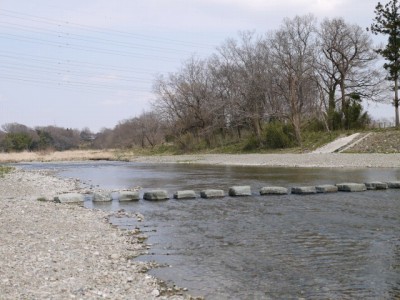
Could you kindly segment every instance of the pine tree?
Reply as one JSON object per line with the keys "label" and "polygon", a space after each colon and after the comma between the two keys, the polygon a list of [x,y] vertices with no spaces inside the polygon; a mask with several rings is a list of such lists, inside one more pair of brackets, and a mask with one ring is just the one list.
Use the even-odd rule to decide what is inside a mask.
{"label": "pine tree", "polygon": [[395,117],[396,127],[400,129],[399,118],[399,97],[398,92],[399,84],[398,82],[400,70],[400,4],[398,0],[391,0],[384,6],[379,2],[375,9],[375,15],[374,21],[370,28],[371,32],[377,35],[382,34],[388,36],[388,42],[384,47],[376,50],[377,53],[384,57],[387,62],[384,64],[384,68],[389,72],[387,79],[394,82],[394,87],[395,97],[393,103],[395,107]]}

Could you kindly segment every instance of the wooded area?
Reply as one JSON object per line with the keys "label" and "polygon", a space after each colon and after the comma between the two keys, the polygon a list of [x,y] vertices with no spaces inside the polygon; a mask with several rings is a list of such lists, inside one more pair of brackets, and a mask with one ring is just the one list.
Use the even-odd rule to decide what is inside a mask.
{"label": "wooded area", "polygon": [[[311,14],[284,20],[279,29],[258,36],[253,32],[241,32],[236,39],[227,39],[210,57],[203,59],[193,56],[183,63],[181,69],[175,72],[158,76],[154,83],[155,100],[151,111],[121,122],[114,129],[104,129],[95,136],[88,128],[81,131],[50,126],[32,129],[20,124],[5,124],[0,135],[0,146],[2,151],[39,150],[49,148],[60,150],[82,147],[107,148],[152,147],[163,144],[173,145],[184,152],[200,146],[206,148],[220,147],[227,144],[243,141],[245,150],[261,148],[282,148],[302,145],[303,131],[332,131],[364,128],[369,125],[371,118],[362,108],[362,100],[390,102],[393,85],[397,85],[399,68],[397,62],[392,69],[379,60],[378,53],[390,60],[382,49],[375,49],[369,32],[355,24],[351,24],[340,18],[326,19],[320,22]],[[374,34],[380,33],[378,24],[383,21],[376,18],[376,23],[370,27]],[[395,0],[394,9],[399,9]],[[399,35],[397,30],[394,37]]]}

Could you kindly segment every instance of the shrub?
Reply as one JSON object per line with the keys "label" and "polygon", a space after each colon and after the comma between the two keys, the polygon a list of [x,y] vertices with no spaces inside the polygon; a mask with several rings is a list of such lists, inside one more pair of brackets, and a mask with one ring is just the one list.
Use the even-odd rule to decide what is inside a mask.
{"label": "shrub", "polygon": [[15,169],[13,167],[0,165],[0,178],[4,177],[5,174],[9,173]]}
{"label": "shrub", "polygon": [[19,151],[30,150],[32,149],[33,139],[30,137],[28,133],[7,133],[3,141],[3,146],[2,144],[3,149],[7,152],[16,151],[21,152]]}
{"label": "shrub", "polygon": [[265,130],[265,144],[266,148],[273,149],[279,149],[286,148],[290,147],[294,145],[293,140],[294,142],[293,135],[293,130],[290,126],[286,125],[281,122],[273,122],[268,124]]}
{"label": "shrub", "polygon": [[252,151],[258,149],[260,146],[260,142],[257,138],[257,137],[253,135],[248,138],[247,139],[242,149],[244,151]]}

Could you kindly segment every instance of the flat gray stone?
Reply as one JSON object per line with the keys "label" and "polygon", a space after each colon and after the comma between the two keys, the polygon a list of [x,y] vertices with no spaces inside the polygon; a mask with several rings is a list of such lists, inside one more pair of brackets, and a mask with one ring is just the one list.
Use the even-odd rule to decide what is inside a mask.
{"label": "flat gray stone", "polygon": [[284,187],[275,187],[271,186],[273,187],[262,187],[260,190],[260,195],[283,195],[288,194],[288,189]]}
{"label": "flat gray stone", "polygon": [[229,188],[229,196],[234,196],[232,197],[241,196],[251,196],[251,187],[249,186],[233,186]]}
{"label": "flat gray stone", "polygon": [[300,187],[292,187],[291,191],[293,195],[294,194],[298,194],[302,195],[315,194],[317,193],[316,188],[315,186],[302,186]]}
{"label": "flat gray stone", "polygon": [[388,188],[388,184],[383,182],[368,182],[364,184],[366,185],[367,190],[384,190]]}
{"label": "flat gray stone", "polygon": [[77,193],[68,193],[64,194],[60,194],[55,197],[54,196],[54,201],[60,203],[83,203],[84,201],[84,195]]}
{"label": "flat gray stone", "polygon": [[146,200],[153,201],[168,200],[169,198],[168,194],[166,190],[152,190],[154,191],[149,191],[144,193],[143,199]]}
{"label": "flat gray stone", "polygon": [[111,194],[94,193],[93,196],[93,202],[108,202],[112,201],[112,199]]}
{"label": "flat gray stone", "polygon": [[388,188],[395,189],[399,189],[400,187],[400,181],[389,181],[391,182],[387,182]]}
{"label": "flat gray stone", "polygon": [[222,190],[210,189],[206,189],[208,190],[202,190],[200,194],[201,198],[213,198],[224,197],[225,195],[224,191]]}
{"label": "flat gray stone", "polygon": [[196,194],[195,191],[191,190],[184,190],[182,191],[178,191],[173,195],[174,199],[191,199],[196,198]]}
{"label": "flat gray stone", "polygon": [[365,185],[366,184],[354,183],[340,183],[335,185],[337,186],[339,191],[350,192],[359,192],[366,191],[367,189]]}
{"label": "flat gray stone", "polygon": [[140,199],[139,192],[137,191],[119,191],[118,193],[119,195],[118,199],[122,202],[133,201],[137,201]]}
{"label": "flat gray stone", "polygon": [[334,193],[338,192],[338,187],[334,185],[319,185],[315,187],[317,188],[316,189],[317,193]]}

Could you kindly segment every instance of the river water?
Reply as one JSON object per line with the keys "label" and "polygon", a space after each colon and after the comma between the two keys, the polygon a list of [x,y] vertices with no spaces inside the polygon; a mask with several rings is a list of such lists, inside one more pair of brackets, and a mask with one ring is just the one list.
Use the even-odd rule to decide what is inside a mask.
{"label": "river water", "polygon": [[142,201],[130,203],[94,203],[87,201],[85,206],[111,210],[123,209],[142,213],[146,221],[139,223],[133,219],[113,219],[115,224],[127,228],[138,226],[149,236],[148,243],[152,245],[148,255],[139,257],[140,260],[149,260],[170,266],[155,269],[150,272],[160,278],[188,288],[191,295],[204,296],[208,299],[400,299],[400,190],[374,191],[303,196],[296,195],[276,196],[258,196],[258,190],[264,186],[282,186],[289,187],[299,185],[332,184],[340,182],[357,182],[395,180],[400,180],[400,169],[315,169],[208,166],[177,164],[156,165],[131,163],[96,162],[98,163],[36,164],[21,165],[27,168],[44,168],[57,170],[60,176],[79,178],[88,184],[106,189],[117,189],[141,186],[143,191],[159,188],[166,189],[172,195],[176,190],[214,188],[227,190],[231,185],[251,185],[254,194],[250,197],[214,199],[174,200],[159,202]]}

